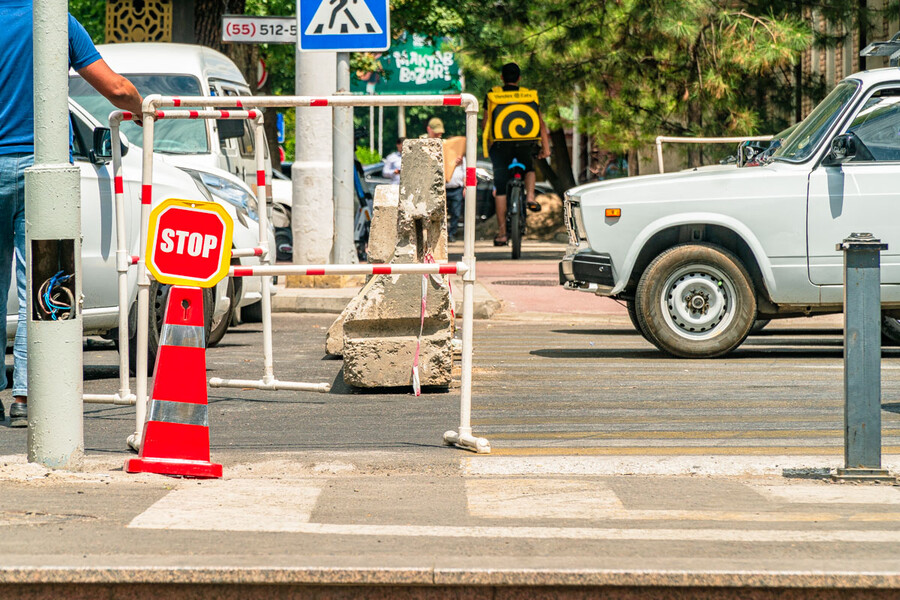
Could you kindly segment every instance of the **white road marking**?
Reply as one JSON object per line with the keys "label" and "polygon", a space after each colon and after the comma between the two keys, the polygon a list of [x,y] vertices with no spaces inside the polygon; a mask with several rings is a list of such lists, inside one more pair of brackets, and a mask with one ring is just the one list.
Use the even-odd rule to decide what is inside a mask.
{"label": "white road marking", "polygon": [[791,503],[818,504],[864,504],[895,505],[900,504],[900,491],[893,487],[888,487],[837,485],[790,485],[753,485],[754,489],[773,500]]}
{"label": "white road marking", "polygon": [[[784,475],[786,471],[798,474],[809,473],[823,474],[844,464],[840,449],[836,447],[834,456],[810,456],[806,455],[786,456],[730,456],[575,456],[571,455],[525,456],[495,456],[489,455],[465,456],[460,459],[461,469],[465,476],[509,476],[562,475],[585,476],[649,475],[657,476],[674,475],[740,476],[745,475]],[[883,456],[882,467],[892,472],[900,471],[900,455]]]}
{"label": "white road marking", "polygon": [[232,479],[227,480],[185,483],[178,489],[172,491],[131,521],[129,528],[160,529],[238,531],[299,532],[308,521],[321,490],[302,481],[288,482],[269,481],[257,479]]}
{"label": "white road marking", "polygon": [[466,486],[469,513],[473,516],[487,518],[514,518],[531,519],[552,518],[595,519],[607,517],[610,510],[621,510],[623,506],[614,492],[601,483],[576,480],[542,479],[467,479]]}

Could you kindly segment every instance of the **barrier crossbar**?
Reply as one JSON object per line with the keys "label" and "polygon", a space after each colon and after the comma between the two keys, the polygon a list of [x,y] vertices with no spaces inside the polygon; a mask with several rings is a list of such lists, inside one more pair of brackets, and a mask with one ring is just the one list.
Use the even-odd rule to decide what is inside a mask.
{"label": "barrier crossbar", "polygon": [[[163,119],[245,119],[253,122],[256,136],[257,182],[258,198],[266,198],[265,186],[264,139],[261,108],[279,107],[424,106],[459,106],[466,111],[466,163],[465,221],[472,225],[475,221],[477,123],[478,101],[471,93],[448,96],[409,95],[308,97],[298,96],[165,97],[154,95],[146,97],[142,106],[144,133],[143,137],[140,248],[141,255],[136,260],[122,251],[122,260],[117,260],[127,272],[128,265],[136,263],[138,268],[137,349],[136,389],[134,395],[128,390],[127,313],[127,286],[120,270],[120,349],[124,338],[126,352],[119,368],[127,369],[118,395],[133,395],[136,408],[136,430],[127,443],[139,449],[147,405],[147,354],[150,276],[146,268],[145,255],[152,191],[152,158],[155,121]],[[444,433],[443,440],[446,444],[483,453],[491,452],[489,441],[472,435],[471,420],[473,319],[475,274],[474,227],[464,228],[464,254],[462,262],[449,264],[331,265],[272,265],[267,233],[267,210],[265,206],[259,211],[259,247],[235,250],[233,256],[259,256],[263,264],[257,267],[231,267],[230,274],[235,277],[258,276],[262,278],[262,301],[265,371],[262,381],[212,378],[209,384],[214,387],[252,387],[269,390],[277,389],[328,392],[329,385],[278,381],[273,375],[272,360],[270,277],[283,274],[461,274],[463,282],[462,366],[459,428]],[[112,143],[117,209],[124,230],[124,212],[119,210],[124,201],[119,143]],[[135,117],[126,111],[115,111],[110,116],[112,139],[118,140],[119,123]],[[120,249],[125,245],[121,236]]]}

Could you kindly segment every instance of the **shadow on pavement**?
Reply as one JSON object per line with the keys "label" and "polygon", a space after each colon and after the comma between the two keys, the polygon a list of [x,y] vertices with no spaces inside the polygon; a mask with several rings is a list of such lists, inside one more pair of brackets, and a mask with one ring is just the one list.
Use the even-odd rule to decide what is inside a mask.
{"label": "shadow on pavement", "polygon": [[551,330],[551,333],[586,335],[622,336],[641,336],[635,329],[574,329],[565,329]]}

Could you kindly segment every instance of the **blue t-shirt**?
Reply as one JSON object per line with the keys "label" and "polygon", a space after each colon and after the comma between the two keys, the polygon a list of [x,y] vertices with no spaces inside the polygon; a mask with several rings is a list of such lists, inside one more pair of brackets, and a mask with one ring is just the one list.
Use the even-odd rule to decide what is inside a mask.
{"label": "blue t-shirt", "polygon": [[[0,154],[25,153],[34,153],[33,7],[33,0],[0,0],[0,47],[3,55],[0,59]],[[71,68],[79,70],[101,59],[100,55],[83,26],[70,14],[68,18],[69,54],[68,60]]]}

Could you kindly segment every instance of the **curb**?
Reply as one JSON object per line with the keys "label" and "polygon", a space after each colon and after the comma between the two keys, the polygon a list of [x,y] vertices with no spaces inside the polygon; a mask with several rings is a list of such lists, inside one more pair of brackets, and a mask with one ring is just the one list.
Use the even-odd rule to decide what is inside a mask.
{"label": "curb", "polygon": [[[275,294],[272,298],[272,313],[311,313],[340,314],[353,297],[357,294],[360,288],[290,288],[277,284]],[[473,315],[475,319],[489,319],[502,310],[502,301],[494,297],[488,289],[480,283],[476,282]],[[457,316],[462,316],[462,280],[455,276],[451,282],[453,289],[453,299]]]}

